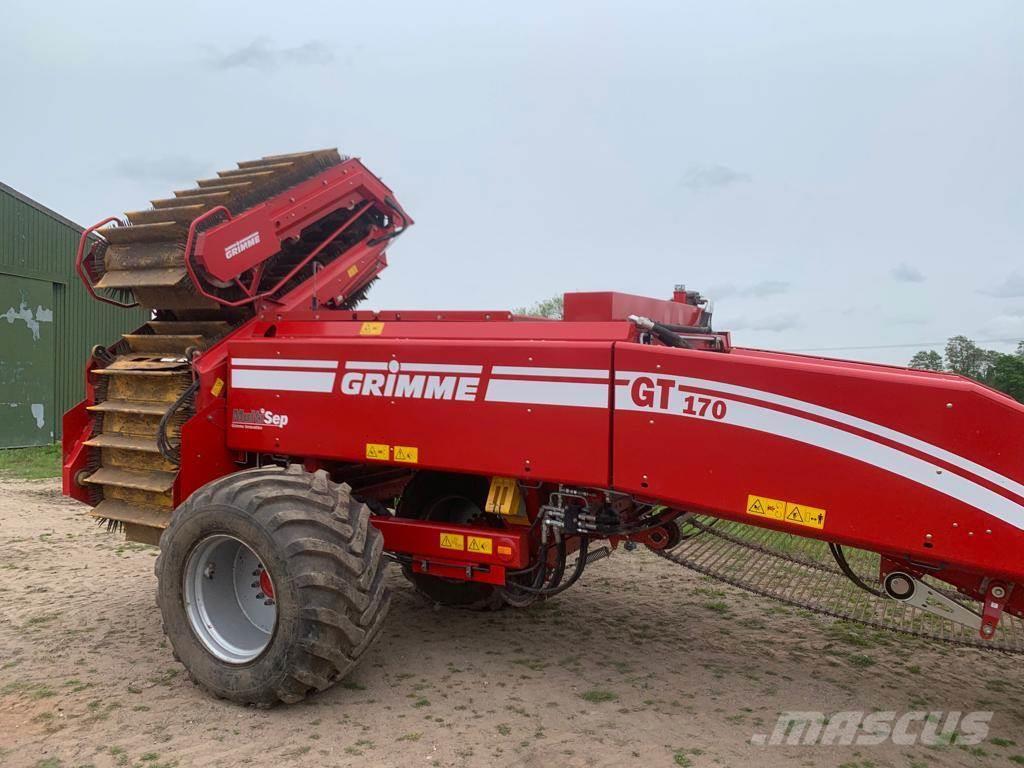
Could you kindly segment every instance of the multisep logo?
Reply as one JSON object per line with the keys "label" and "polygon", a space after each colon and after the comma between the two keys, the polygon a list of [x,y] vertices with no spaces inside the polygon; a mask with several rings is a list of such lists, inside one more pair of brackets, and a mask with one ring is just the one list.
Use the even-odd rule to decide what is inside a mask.
{"label": "multisep logo", "polygon": [[395,359],[386,363],[349,361],[345,364],[346,372],[341,379],[340,390],[342,394],[347,395],[393,398],[409,398],[429,400],[476,401],[478,393],[482,366],[435,363],[401,363]]}
{"label": "multisep logo", "polygon": [[260,243],[260,236],[258,231],[256,231],[226,246],[224,255],[226,260],[230,260],[244,251]]}
{"label": "multisep logo", "polygon": [[289,416],[276,413],[262,408],[249,410],[243,409],[232,409],[232,426],[244,429],[260,429],[264,427],[283,428],[289,423]]}

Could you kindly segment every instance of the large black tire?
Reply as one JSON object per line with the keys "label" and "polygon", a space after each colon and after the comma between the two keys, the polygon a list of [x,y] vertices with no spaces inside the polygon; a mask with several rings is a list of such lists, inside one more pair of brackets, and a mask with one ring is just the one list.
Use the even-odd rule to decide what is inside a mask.
{"label": "large black tire", "polygon": [[[482,509],[486,500],[489,484],[487,478],[450,473],[422,472],[416,475],[405,488],[396,507],[396,517],[426,519],[438,522],[468,522],[464,520],[453,520],[431,514],[432,505],[439,499],[448,496],[460,496],[473,502]],[[418,594],[429,603],[466,610],[490,611],[503,609],[507,605],[503,589],[494,585],[448,579],[414,572],[410,566],[405,565],[402,570],[405,577],[413,586]]]}
{"label": "large black tire", "polygon": [[[380,631],[390,603],[381,558],[383,536],[370,522],[369,508],[351,498],[348,486],[332,483],[325,472],[307,473],[297,464],[285,470],[278,467],[242,471],[205,485],[176,510],[160,541],[161,549],[155,568],[158,581],[157,602],[162,614],[164,629],[175,653],[196,683],[214,695],[241,703],[267,706],[279,702],[294,703],[335,683],[354,667]],[[274,579],[276,623],[265,650],[248,664],[233,664],[218,659],[205,647],[191,627],[184,604],[184,574],[189,555],[198,544],[220,534],[238,539],[256,555]]]}

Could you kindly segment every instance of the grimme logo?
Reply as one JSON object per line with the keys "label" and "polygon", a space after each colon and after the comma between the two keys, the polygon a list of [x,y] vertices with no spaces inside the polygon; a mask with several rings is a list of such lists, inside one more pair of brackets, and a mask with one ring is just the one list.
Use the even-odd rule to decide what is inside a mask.
{"label": "grimme logo", "polygon": [[379,397],[467,401],[476,401],[480,380],[481,366],[475,366],[417,363],[399,363],[396,359],[386,363],[348,361],[346,365],[347,372],[342,376],[340,388],[342,394]]}
{"label": "grimme logo", "polygon": [[289,421],[289,416],[282,414],[277,414],[262,408],[257,410],[233,409],[232,414],[232,426],[245,429],[261,429],[265,426],[280,428],[285,427]]}
{"label": "grimme logo", "polygon": [[248,235],[229,245],[225,249],[225,259],[230,260],[244,251],[260,243],[260,236],[258,230]]}

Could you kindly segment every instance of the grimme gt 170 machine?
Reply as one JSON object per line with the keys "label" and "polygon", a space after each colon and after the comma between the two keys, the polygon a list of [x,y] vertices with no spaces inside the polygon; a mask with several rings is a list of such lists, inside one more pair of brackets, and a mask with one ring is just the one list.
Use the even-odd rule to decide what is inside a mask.
{"label": "grimme gt 170 machine", "polygon": [[436,604],[473,609],[524,608],[576,585],[586,567],[615,549],[644,546],[664,558],[744,589],[829,615],[955,643],[1024,653],[1024,405],[957,376],[734,347],[728,333],[713,331],[706,300],[680,286],[668,301],[615,293],[571,293],[564,296],[564,320],[552,321],[499,311],[368,311],[355,308],[387,262],[385,251],[413,222],[386,186],[360,163],[331,149],[247,161],[137,212],[99,222],[83,234],[77,253],[78,274],[98,301],[152,309],[152,320],[109,346],[95,346],[86,367],[86,399],[63,417],[63,492],[92,506],[90,514],[135,541],[159,544],[157,600],[170,645],[198,684],[217,695],[248,704],[294,702],[343,678],[378,635],[389,606],[383,563],[396,562],[414,589]]}

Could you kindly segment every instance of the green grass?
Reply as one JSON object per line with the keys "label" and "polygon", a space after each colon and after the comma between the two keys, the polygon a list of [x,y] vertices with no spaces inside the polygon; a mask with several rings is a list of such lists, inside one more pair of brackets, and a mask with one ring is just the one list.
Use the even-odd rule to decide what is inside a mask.
{"label": "green grass", "polygon": [[0,477],[30,480],[53,478],[59,477],[61,473],[61,449],[58,444],[45,446],[15,449],[0,449]]}
{"label": "green grass", "polygon": [[595,689],[587,691],[581,694],[581,697],[585,700],[592,703],[597,703],[615,701],[619,698],[616,693],[609,691]]}

